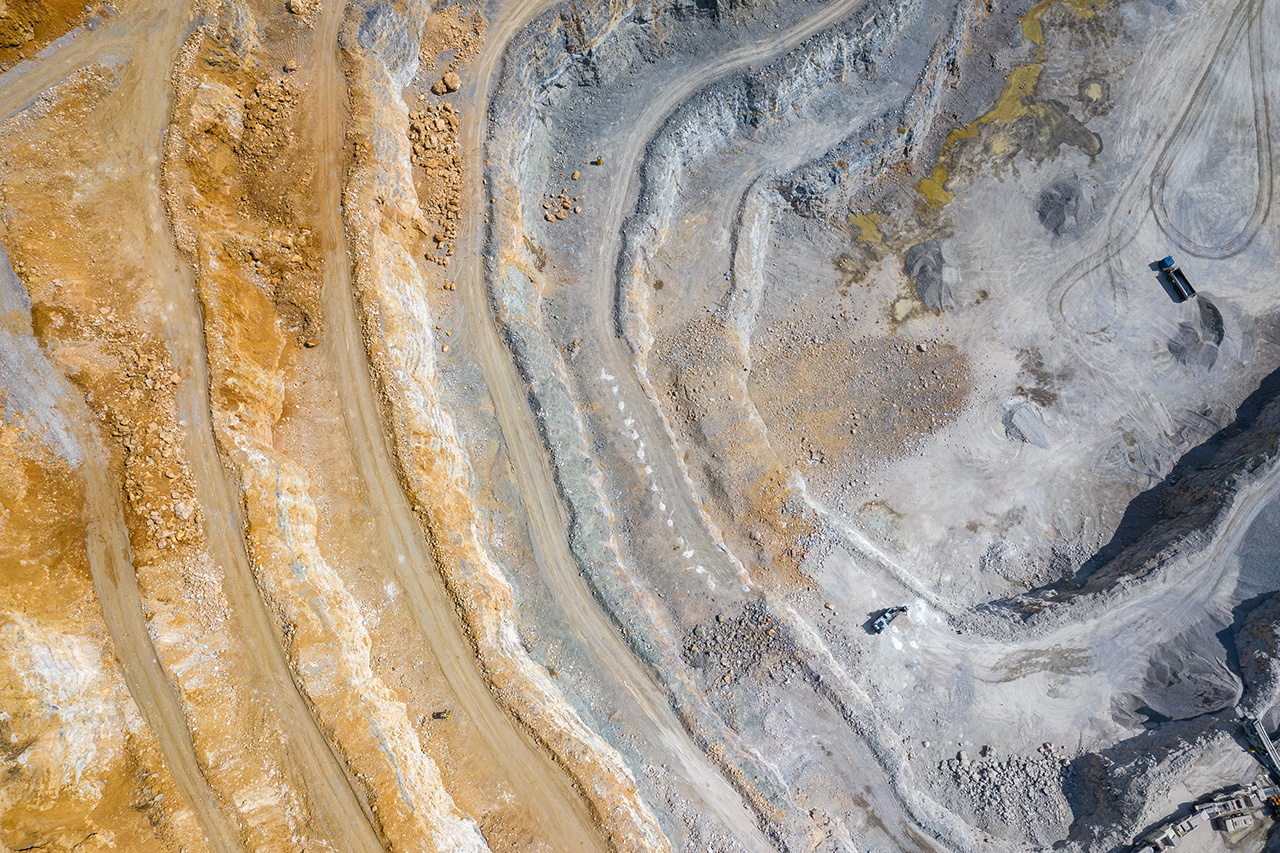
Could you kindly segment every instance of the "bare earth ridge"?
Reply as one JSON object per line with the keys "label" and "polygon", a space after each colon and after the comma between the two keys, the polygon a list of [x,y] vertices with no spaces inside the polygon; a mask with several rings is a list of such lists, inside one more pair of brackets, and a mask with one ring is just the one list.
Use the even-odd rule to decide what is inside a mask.
{"label": "bare earth ridge", "polygon": [[[0,0],[0,851],[784,851],[1239,851],[1280,850],[1280,777],[1261,741],[1280,724],[1280,236],[1274,212],[1280,10],[1269,0],[953,0],[503,0],[453,5],[426,0]],[[1157,262],[1169,255],[1197,292],[1184,300]]]}

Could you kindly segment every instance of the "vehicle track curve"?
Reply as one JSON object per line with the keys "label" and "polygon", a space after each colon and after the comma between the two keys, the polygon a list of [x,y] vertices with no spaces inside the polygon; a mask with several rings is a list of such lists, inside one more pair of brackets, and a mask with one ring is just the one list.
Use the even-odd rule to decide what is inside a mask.
{"label": "vehicle track curve", "polygon": [[[650,723],[658,726],[663,741],[675,747],[694,777],[719,780],[707,787],[726,826],[741,833],[744,827],[741,798],[725,789],[721,771],[710,765],[669,703],[670,695],[656,684],[653,671],[638,661],[630,646],[617,635],[615,626],[601,610],[566,546],[569,521],[557,490],[551,463],[534,449],[542,446],[522,380],[517,375],[507,346],[492,323],[489,288],[479,264],[473,261],[483,233],[474,220],[464,223],[457,253],[463,259],[455,276],[481,364],[519,480],[541,560],[550,569],[549,580],[558,598],[575,617],[584,620],[582,635],[599,661],[610,661],[637,698],[642,698]],[[826,7],[790,29],[695,66],[662,99],[650,103],[633,124],[630,149],[623,161],[634,164],[656,129],[682,101],[706,85],[745,66],[793,48],[810,35],[852,13],[861,4],[860,0],[843,0]],[[473,109],[462,130],[463,151],[479,152],[487,111]],[[487,94],[495,66],[478,60],[477,91]],[[609,221],[621,224],[623,200],[614,189]],[[770,845],[761,836],[748,833],[748,844],[753,850]],[[608,252],[597,255],[597,265],[610,272]],[[470,198],[482,198],[474,184],[468,187]],[[601,311],[601,322],[608,327],[610,311]],[[617,227],[611,230],[616,255]],[[478,176],[477,170],[470,172],[469,181]],[[617,175],[631,178],[624,169]]]}
{"label": "vehicle track curve", "polygon": [[[1219,260],[1233,256],[1244,250],[1257,234],[1270,212],[1273,188],[1273,173],[1269,102],[1267,87],[1267,43],[1264,35],[1262,11],[1267,0],[1247,0],[1237,6],[1197,86],[1190,102],[1164,144],[1151,184],[1152,210],[1161,229],[1181,250],[1198,257]],[[1214,97],[1218,84],[1214,73],[1223,74],[1240,42],[1241,31],[1247,36],[1243,46],[1248,59],[1253,111],[1253,127],[1256,150],[1257,177],[1256,188],[1249,216],[1235,235],[1219,244],[1202,242],[1176,226],[1168,208],[1166,193],[1168,175],[1185,139],[1203,130],[1210,100]]]}
{"label": "vehicle track curve", "polygon": [[[1112,323],[1123,323],[1129,308],[1128,289],[1123,276],[1118,270],[1116,258],[1138,238],[1150,216],[1154,218],[1161,229],[1158,199],[1163,191],[1158,191],[1176,138],[1195,127],[1191,118],[1206,81],[1232,43],[1231,36],[1239,31],[1261,0],[1240,0],[1234,5],[1215,48],[1208,57],[1196,88],[1178,111],[1178,120],[1163,127],[1115,196],[1105,219],[1103,244],[1074,265],[1072,271],[1058,278],[1048,289],[1049,316],[1056,329],[1069,340],[1082,362],[1098,371],[1104,371],[1108,365],[1103,346],[1116,339]],[[1094,323],[1071,304],[1072,300],[1081,300],[1086,294],[1079,292],[1089,282],[1105,277],[1108,305]]]}
{"label": "vehicle track curve", "polygon": [[[321,125],[317,132],[320,153],[316,182],[325,251],[325,278],[320,296],[328,328],[317,350],[336,381],[347,432],[379,536],[388,551],[404,559],[386,561],[426,645],[430,648],[451,690],[476,726],[491,755],[502,764],[502,773],[517,800],[526,803],[558,850],[603,851],[608,843],[594,823],[587,805],[566,774],[540,746],[532,735],[505,711],[479,669],[473,648],[397,471],[395,452],[385,433],[379,397],[361,330],[343,213],[346,161],[348,85],[341,67],[339,35],[347,9],[339,3],[322,9],[324,57],[319,57],[316,96]],[[530,15],[541,6],[540,0],[522,0],[503,14]],[[486,44],[510,25],[505,17],[489,29]]]}
{"label": "vehicle track curve", "polygon": [[[589,264],[595,268],[595,274],[587,277],[590,287],[606,293],[613,283],[611,274],[616,267],[624,205],[634,194],[634,183],[639,173],[637,167],[654,134],[685,100],[706,87],[753,62],[767,60],[794,47],[814,33],[852,14],[859,4],[842,4],[834,8],[828,7],[774,38],[764,39],[725,54],[718,59],[697,65],[677,81],[663,90],[663,97],[646,102],[636,118],[628,120],[628,131],[619,156],[616,143],[610,147],[609,161],[622,160],[622,168],[611,172],[611,186],[607,193],[610,203],[601,232],[606,235],[606,243],[600,247]],[[596,324],[594,337],[613,354],[614,373],[628,382],[644,382],[633,374],[630,361],[621,350],[623,341],[613,335],[612,312],[598,308],[615,304],[613,299],[602,297],[593,301],[596,308],[592,323]],[[711,535],[711,541],[698,541],[697,546],[703,553],[722,554],[730,564],[732,575],[737,564],[730,553],[716,541],[715,532],[699,523],[699,515],[696,507],[685,511],[684,517],[693,519],[694,530]],[[684,483],[678,464],[666,468],[664,482],[674,483],[684,499]],[[662,426],[649,423],[641,427],[650,435],[662,435]],[[556,384],[561,380],[530,376],[530,382]],[[578,506],[569,512],[573,516],[596,511]],[[674,707],[683,709],[685,700],[673,695],[670,700]],[[642,408],[645,418],[661,418],[659,414]],[[644,393],[626,397],[646,403]],[[559,439],[543,435],[543,440],[559,445]],[[613,611],[608,601],[602,601],[605,610]],[[551,467],[558,464],[553,449]],[[535,408],[542,403],[530,397]],[[722,772],[731,775],[731,770],[722,766]],[[668,465],[666,458],[656,464]],[[669,673],[659,679],[673,677]],[[496,298],[492,289],[489,297]]]}

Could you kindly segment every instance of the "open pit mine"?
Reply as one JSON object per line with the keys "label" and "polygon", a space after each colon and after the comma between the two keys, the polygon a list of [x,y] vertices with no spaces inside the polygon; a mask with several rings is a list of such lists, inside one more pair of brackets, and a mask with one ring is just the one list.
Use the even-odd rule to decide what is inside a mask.
{"label": "open pit mine", "polygon": [[1273,160],[1280,120],[1280,0],[277,0],[0,0],[0,851],[527,853],[1123,853],[1280,851],[1280,225]]}

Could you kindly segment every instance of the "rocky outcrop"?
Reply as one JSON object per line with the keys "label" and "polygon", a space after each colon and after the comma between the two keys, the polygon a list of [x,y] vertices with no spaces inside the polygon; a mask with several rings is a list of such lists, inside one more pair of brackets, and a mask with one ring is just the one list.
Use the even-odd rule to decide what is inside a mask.
{"label": "rocky outcrop", "polygon": [[1260,719],[1274,707],[1280,695],[1280,594],[1268,598],[1249,613],[1242,628],[1236,633],[1235,640],[1239,666],[1245,690],[1239,706],[1244,716]]}
{"label": "rocky outcrop", "polygon": [[416,37],[428,8],[426,3],[409,3],[403,12],[386,3],[353,4],[343,41],[353,112],[350,130],[357,153],[345,188],[344,211],[365,342],[382,394],[385,415],[406,488],[422,517],[438,566],[459,609],[491,688],[504,706],[533,733],[582,790],[614,849],[621,851],[660,851],[670,849],[653,815],[639,795],[633,776],[616,751],[582,721],[542,667],[532,660],[520,642],[512,589],[485,543],[480,511],[472,494],[470,466],[451,418],[438,395],[431,311],[424,294],[425,274],[410,252],[412,223],[420,216],[410,172],[409,113],[400,93],[416,69]]}
{"label": "rocky outcrop", "polygon": [[[810,218],[844,217],[851,199],[882,179],[888,168],[906,162],[936,117],[942,93],[966,33],[973,26],[976,9],[962,5],[948,33],[932,48],[924,70],[901,104],[868,121],[821,156],[786,173],[759,173],[743,195],[734,221],[729,286],[703,331],[711,343],[689,348],[680,383],[698,384],[693,374],[717,375],[717,382],[736,387],[733,404],[697,412],[692,432],[706,436],[732,436],[719,451],[735,461],[716,470],[716,488],[728,497],[735,517],[716,521],[687,465],[685,452],[676,455],[708,529],[721,542],[721,529],[750,528],[754,548],[762,550],[777,581],[794,577],[797,530],[812,531],[812,521],[786,528],[772,501],[761,501],[761,494],[790,493],[789,473],[780,463],[748,387],[752,364],[751,339],[764,294],[763,265],[775,217],[785,205]],[[741,137],[756,138],[780,127],[831,84],[874,78],[918,10],[911,2],[863,9],[761,69],[737,75],[705,89],[679,107],[645,149],[637,210],[625,221],[616,272],[619,293],[615,319],[619,331],[630,347],[638,376],[673,445],[687,451],[691,440],[677,432],[669,404],[656,389],[649,370],[655,342],[651,325],[653,262],[667,248],[671,224],[688,201],[684,175],[712,162]],[[686,339],[689,329],[674,335]]]}
{"label": "rocky outcrop", "polygon": [[[295,677],[325,735],[365,797],[384,841],[395,850],[480,851],[488,849],[474,822],[456,808],[433,761],[426,756],[403,701],[372,671],[370,631],[343,579],[322,553],[317,542],[317,511],[303,467],[275,447],[274,434],[284,404],[286,350],[318,331],[320,260],[304,213],[307,184],[294,184],[292,195],[273,193],[271,170],[299,144],[295,108],[302,91],[289,80],[271,76],[253,51],[224,53],[226,27],[215,21],[189,40],[176,72],[177,104],[165,153],[170,210],[181,247],[193,263],[204,314],[215,438],[235,478],[243,508],[248,552],[256,580],[275,617]],[[222,20],[254,30],[254,23],[245,9]],[[209,73],[209,56],[218,55],[222,73]]]}
{"label": "rocky outcrop", "polygon": [[[560,29],[533,27],[508,49],[508,72],[495,99],[499,115],[487,153],[491,194],[495,199],[485,269],[496,314],[528,391],[561,498],[569,510],[570,546],[581,572],[635,653],[656,672],[688,730],[759,816],[761,827],[781,846],[796,836],[795,809],[775,773],[740,733],[729,727],[696,686],[698,676],[686,668],[669,639],[676,630],[667,612],[636,580],[620,546],[622,523],[615,517],[584,414],[574,397],[574,382],[542,319],[547,277],[530,249],[533,229],[521,221],[522,174],[536,168],[522,160],[537,115],[524,104],[540,103],[573,75],[563,66],[539,62]],[[667,90],[657,102],[675,110],[646,147],[636,213],[624,223],[616,272],[618,300],[613,320],[620,335],[630,344],[640,378],[658,414],[664,412],[648,382],[652,280],[650,264],[681,220],[685,175],[805,104],[825,83],[867,67],[914,11],[910,3],[872,9],[812,38],[805,46],[749,73],[725,71],[726,77],[679,104]],[[735,346],[744,350],[751,322],[750,239],[763,239],[768,231],[768,204],[782,201],[773,187],[786,181],[770,174],[749,190],[735,225],[735,291],[701,328],[681,330],[678,336],[691,349],[701,345],[721,355]],[[585,37],[594,52],[579,59],[578,77],[620,75],[625,69],[631,44],[644,41],[636,32],[620,35],[621,23],[638,30],[652,10],[637,8],[633,17],[593,19]],[[772,469],[763,428],[748,422],[723,431],[735,439],[728,452],[746,459],[756,474],[739,491],[785,491],[786,475]],[[931,90],[947,51],[939,49],[907,126],[936,106]],[[892,159],[895,150],[858,147],[853,174],[874,171],[878,157]],[[954,823],[929,813],[925,822],[938,833],[953,834]],[[705,513],[701,519],[719,543],[721,530]],[[741,365],[735,363],[727,384],[743,383]],[[908,147],[914,136],[891,136],[897,145]],[[723,396],[711,417],[726,417]],[[668,437],[679,447],[672,425],[663,417]],[[801,524],[786,533],[792,547]],[[777,517],[775,503],[760,514]],[[745,215],[750,223],[746,236],[740,227]],[[961,17],[955,32],[962,33],[967,20]],[[918,807],[942,814],[930,803]],[[682,453],[671,454],[683,466]]]}
{"label": "rocky outcrop", "polygon": [[[736,75],[704,90],[679,106],[646,148],[637,211],[623,224],[623,243],[616,268],[619,281],[618,327],[632,348],[642,376],[652,347],[647,268],[668,237],[668,227],[679,206],[685,172],[715,158],[741,136],[783,121],[830,82],[849,76],[873,73],[877,59],[915,12],[911,3],[898,3],[864,10],[839,26],[817,35],[804,48],[787,54],[764,68]],[[928,127],[936,109],[939,65],[948,54],[954,59],[954,38],[950,53],[940,48],[905,108],[879,118],[830,151],[823,152],[821,163],[806,164],[788,175],[767,175],[769,186],[795,208],[809,215],[839,215],[839,204],[887,166],[906,157],[922,127]],[[736,287],[751,292],[745,281]]]}
{"label": "rocky outcrop", "polygon": [[[30,336],[29,318],[23,331],[18,320],[30,307],[15,304],[21,291],[0,249],[0,303],[12,326],[0,331],[0,595],[0,768],[5,780],[0,789],[0,850],[72,850],[93,842],[103,848],[201,851],[209,849],[199,822],[174,781],[152,729],[146,724],[125,682],[94,586],[88,551],[89,521],[84,483],[74,471],[85,453],[69,424],[63,381]],[[61,398],[64,409],[59,413],[51,404]]]}
{"label": "rocky outcrop", "polygon": [[[535,119],[525,104],[538,101],[571,62],[587,62],[591,51],[618,50],[617,62],[627,62],[627,47],[612,44],[624,24],[642,29],[657,11],[645,5],[629,10],[611,7],[607,13],[565,15],[556,22],[547,14],[549,29],[533,25],[507,48],[507,74],[494,97],[497,112],[507,117],[485,152],[490,194],[498,199],[486,245],[485,273],[496,319],[530,397],[541,439],[550,459],[556,488],[569,513],[569,547],[579,570],[633,652],[656,674],[690,737],[730,781],[757,816],[762,830],[783,847],[794,834],[788,814],[796,814],[774,771],[722,719],[681,662],[677,629],[656,601],[631,574],[620,552],[620,531],[606,498],[603,474],[586,437],[587,428],[561,354],[546,332],[542,315],[543,281],[521,220],[520,156]],[[549,62],[561,40],[568,46],[569,61]],[[600,73],[619,73],[620,69],[596,66]],[[715,127],[714,115],[705,127]]]}
{"label": "rocky outcrop", "polygon": [[[42,96],[3,128],[4,145],[16,156],[3,176],[9,250],[30,294],[36,337],[89,405],[89,415],[104,444],[84,470],[99,473],[107,493],[94,495],[95,524],[120,563],[102,570],[116,576],[128,570],[136,577],[137,597],[112,603],[145,609],[142,632],[127,638],[158,676],[145,696],[180,734],[165,744],[171,761],[189,761],[186,794],[197,797],[204,830],[216,844],[248,843],[269,849],[282,838],[300,837],[320,846],[301,796],[288,789],[281,719],[255,686],[254,669],[234,633],[222,566],[211,555],[186,444],[188,435],[179,412],[179,388],[191,370],[180,368],[167,344],[162,317],[150,307],[162,301],[158,279],[138,258],[138,245],[164,256],[149,240],[168,240],[162,229],[139,236],[143,221],[128,213],[149,207],[144,188],[155,187],[133,169],[111,165],[110,134],[93,130],[115,115],[122,69],[97,67],[80,72]],[[76,174],[80,193],[75,198],[54,188],[68,174]],[[131,162],[144,170],[151,163],[132,149]],[[83,220],[80,203],[97,211],[92,221]],[[162,126],[148,140],[158,147]]]}
{"label": "rocky outcrop", "polygon": [[[1235,421],[1183,456],[1159,484],[1132,499],[1111,541],[1086,562],[1077,577],[1011,598],[983,605],[983,611],[1016,618],[1019,630],[1041,632],[1099,606],[1104,600],[1111,604],[1138,595],[1151,584],[1197,559],[1215,544],[1244,501],[1275,478],[1280,445],[1280,374],[1272,374],[1240,405]],[[977,627],[981,630],[1015,631],[1002,620]]]}
{"label": "rocky outcrop", "polygon": [[1163,816],[1152,812],[1152,807],[1179,782],[1179,777],[1207,753],[1215,749],[1234,750],[1232,713],[1226,712],[1184,721],[1178,721],[1122,741],[1098,753],[1086,753],[1070,762],[1065,792],[1074,817],[1067,840],[1077,850],[1122,850],[1131,841],[1136,830]]}

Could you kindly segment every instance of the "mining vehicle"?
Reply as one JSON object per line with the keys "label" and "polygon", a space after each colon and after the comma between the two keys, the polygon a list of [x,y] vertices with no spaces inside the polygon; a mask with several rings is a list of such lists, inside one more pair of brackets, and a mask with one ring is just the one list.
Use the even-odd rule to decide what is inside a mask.
{"label": "mining vehicle", "polygon": [[1197,293],[1189,282],[1186,276],[1174,262],[1172,256],[1168,256],[1158,262],[1159,268],[1166,276],[1177,294],[1180,302],[1186,301]]}
{"label": "mining vehicle", "polygon": [[888,626],[890,622],[899,615],[907,610],[906,606],[888,608],[881,616],[877,618],[873,625],[873,631],[877,634],[882,633]]}

